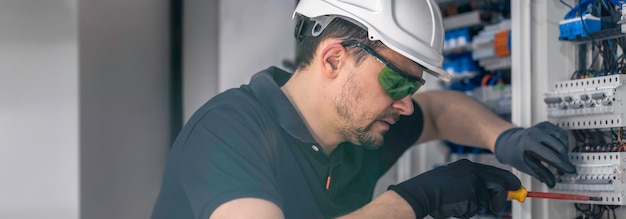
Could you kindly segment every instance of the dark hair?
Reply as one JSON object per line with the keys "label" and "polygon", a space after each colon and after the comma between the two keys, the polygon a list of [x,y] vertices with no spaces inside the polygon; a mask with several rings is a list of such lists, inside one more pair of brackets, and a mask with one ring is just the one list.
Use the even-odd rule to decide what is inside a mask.
{"label": "dark hair", "polygon": [[[343,40],[341,41],[354,40],[360,42],[369,47],[376,50],[385,46],[379,41],[372,41],[368,39],[368,31],[351,22],[340,18],[334,18],[328,25],[319,36],[315,37],[309,36],[304,36],[301,40],[297,42],[296,51],[296,62],[295,60],[296,69],[300,69],[308,67],[312,60],[315,52],[321,41],[330,38],[337,38]],[[356,47],[347,48],[349,53],[355,56],[357,64],[361,62],[368,54],[364,51]],[[300,15],[299,19],[304,19],[308,20],[309,19]]]}

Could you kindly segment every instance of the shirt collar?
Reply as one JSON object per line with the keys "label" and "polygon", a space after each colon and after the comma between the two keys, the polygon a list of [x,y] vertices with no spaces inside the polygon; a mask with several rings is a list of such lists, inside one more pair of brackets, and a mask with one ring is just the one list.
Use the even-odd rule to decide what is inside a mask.
{"label": "shirt collar", "polygon": [[272,67],[257,73],[251,78],[249,85],[252,92],[256,97],[259,102],[278,122],[285,131],[295,138],[304,143],[316,144],[316,142],[302,119],[296,109],[284,93],[280,88],[282,86],[288,81],[292,74],[273,66]]}

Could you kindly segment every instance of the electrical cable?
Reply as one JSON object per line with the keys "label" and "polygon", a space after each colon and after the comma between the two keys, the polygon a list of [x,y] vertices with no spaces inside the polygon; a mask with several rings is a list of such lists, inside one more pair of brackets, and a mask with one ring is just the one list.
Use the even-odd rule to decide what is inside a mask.
{"label": "electrical cable", "polygon": [[584,138],[581,137],[581,135],[578,130],[572,130],[572,135],[574,136],[576,144],[577,144],[572,150],[572,152],[580,152],[584,143],[583,144]]}
{"label": "electrical cable", "polygon": [[[595,205],[589,204],[585,204],[575,203],[575,207],[577,211],[581,212],[584,216],[591,218],[597,218],[599,219],[604,214],[605,208]],[[587,207],[582,207],[582,206],[586,206]]]}
{"label": "electrical cable", "polygon": [[617,70],[618,63],[617,60],[618,58],[616,52],[617,48],[617,44],[613,44],[613,40],[605,40],[607,49],[604,51],[606,51],[605,58],[609,58],[605,60],[607,60],[608,68],[606,68],[605,73],[607,75],[614,74]]}
{"label": "electrical cable", "polygon": [[614,128],[610,128],[610,130],[612,134],[612,141],[616,141],[618,140],[618,136],[617,133]]}
{"label": "electrical cable", "polygon": [[[582,11],[582,7],[583,3],[587,4],[585,6],[590,4],[593,1],[587,1],[589,0],[581,2],[579,5],[576,6],[581,14],[580,14],[579,18],[582,25],[583,29],[589,38],[591,39],[592,45],[594,45],[594,47],[597,47],[599,51],[596,55],[596,56],[592,62],[591,68],[592,66],[593,68],[593,64],[595,64],[595,58],[596,60],[598,54],[600,54],[604,53],[604,52],[601,47],[601,45],[598,45],[591,33],[588,30],[586,24],[583,19],[584,14],[589,10],[587,8],[583,13]],[[594,77],[597,75],[593,74],[592,77]],[[602,12],[598,11],[599,14]],[[604,57],[603,55],[603,59],[604,61]]]}
{"label": "electrical cable", "polygon": [[582,16],[582,10],[583,7],[587,7],[589,4],[593,3],[594,0],[582,0],[580,3],[575,6],[571,8],[571,10],[567,13],[566,14],[564,18],[566,20],[571,18],[575,18],[578,14],[576,12],[581,13],[580,16]]}
{"label": "electrical cable", "polygon": [[497,73],[496,75],[489,80],[488,85],[491,86],[495,85],[498,80],[502,78],[502,74],[501,73]]}
{"label": "electrical cable", "polygon": [[577,70],[575,70],[571,76],[570,78],[571,80],[578,79],[580,79],[578,77],[579,71]]}
{"label": "electrical cable", "polygon": [[495,75],[491,74],[485,74],[483,77],[481,82],[481,86],[487,86],[489,79]]}
{"label": "electrical cable", "polygon": [[624,129],[624,127],[619,127],[619,128],[617,132],[617,140],[620,144],[624,144],[624,142],[625,144],[624,139],[622,139],[622,132]]}
{"label": "electrical cable", "polygon": [[626,151],[626,141],[625,143],[622,135],[623,133],[623,127],[620,127],[618,130],[618,139],[619,147],[618,151],[621,152],[622,152]]}
{"label": "electrical cable", "polygon": [[[626,72],[626,64],[625,66],[624,61],[626,58],[626,39],[622,37],[615,39],[616,43],[621,49],[622,54],[620,55],[616,61],[617,64],[616,71],[617,74],[625,74]],[[618,52],[616,51],[615,51],[616,53]]]}
{"label": "electrical cable", "polygon": [[[617,47],[612,44],[611,40],[598,43],[589,32],[586,24],[582,18],[585,14],[589,13],[593,15],[593,11],[588,11],[591,9],[595,9],[598,17],[602,18],[602,10],[593,4],[594,1],[584,1],[576,7],[580,15],[580,20],[584,30],[592,41],[592,45],[600,51],[594,56],[591,66],[592,68],[597,59],[598,55],[602,55],[602,67],[601,65],[602,72],[595,72],[590,74],[593,77],[616,74],[620,67],[625,68],[623,63],[626,46],[625,47],[624,39],[619,39],[618,43],[622,50],[622,54],[618,58],[616,52]],[[617,14],[622,14],[616,8],[610,7],[608,3],[604,0],[600,2],[609,13],[611,17],[615,16]],[[621,7],[621,3],[616,0],[610,0],[610,4]],[[571,17],[576,15],[573,9],[565,17]],[[589,7],[583,12],[581,12],[583,7]],[[614,58],[607,58],[612,56]],[[590,72],[584,72],[588,74]],[[626,69],[623,71],[626,72]]]}
{"label": "electrical cable", "polygon": [[572,6],[565,2],[563,1],[565,0],[560,0],[560,2],[571,9],[574,8]]}
{"label": "electrical cable", "polygon": [[[599,52],[595,54],[594,58],[593,58],[589,68],[585,69],[584,72],[586,75],[591,77],[592,76],[596,74],[591,69],[595,64],[598,59],[599,55],[600,57],[600,52]],[[592,74],[589,74],[590,73]]]}
{"label": "electrical cable", "polygon": [[599,129],[595,129],[597,138],[598,138],[598,144],[603,145],[607,144],[606,143],[606,140],[605,140],[603,132]]}
{"label": "electrical cable", "polygon": [[617,219],[615,211],[615,209],[622,207],[619,205],[607,205],[607,208],[610,209],[613,215],[613,218],[616,219]]}
{"label": "electrical cable", "polygon": [[611,209],[611,210],[613,214],[614,219],[617,219],[615,211],[615,209]]}
{"label": "electrical cable", "polygon": [[607,8],[608,11],[610,9],[608,5],[605,0],[601,0],[601,3],[605,6],[603,7]]}

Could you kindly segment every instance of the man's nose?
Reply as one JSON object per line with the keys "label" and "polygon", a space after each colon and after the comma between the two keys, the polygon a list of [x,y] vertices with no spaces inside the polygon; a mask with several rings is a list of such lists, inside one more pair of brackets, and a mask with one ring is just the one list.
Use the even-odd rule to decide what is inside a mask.
{"label": "man's nose", "polygon": [[414,111],[411,95],[407,95],[407,96],[399,100],[394,101],[392,104],[392,108],[395,110],[397,110],[400,115],[411,115]]}

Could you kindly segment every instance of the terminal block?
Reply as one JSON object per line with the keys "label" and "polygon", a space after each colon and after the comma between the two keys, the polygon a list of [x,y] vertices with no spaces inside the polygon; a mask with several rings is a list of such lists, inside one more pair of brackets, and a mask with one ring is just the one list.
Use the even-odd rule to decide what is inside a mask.
{"label": "terminal block", "polygon": [[560,33],[559,40],[575,40],[582,37],[588,37],[590,33],[597,32],[601,30],[601,19],[590,14],[586,14],[585,16],[580,17],[576,17],[564,20],[559,23],[559,27]]}
{"label": "terminal block", "polygon": [[624,117],[626,113],[626,107],[623,106],[626,99],[626,75],[610,75],[608,76],[564,81],[555,83],[552,87],[553,91],[546,94],[544,100],[547,105],[548,115],[549,120],[555,124],[565,129],[590,129],[603,128],[622,127],[626,126],[626,122]]}

